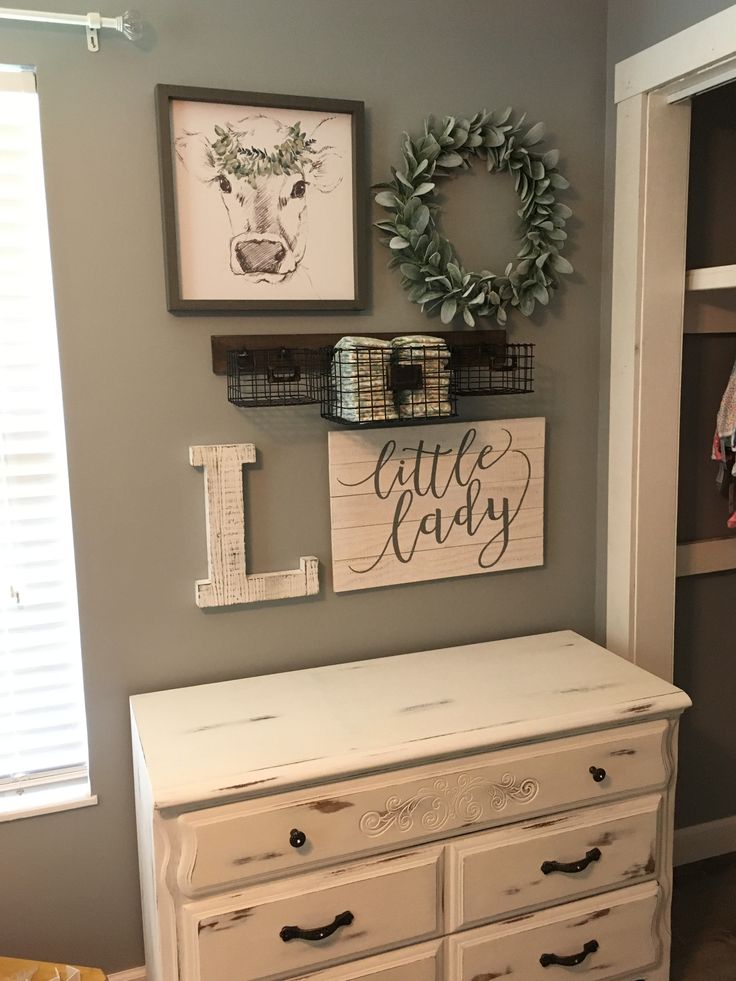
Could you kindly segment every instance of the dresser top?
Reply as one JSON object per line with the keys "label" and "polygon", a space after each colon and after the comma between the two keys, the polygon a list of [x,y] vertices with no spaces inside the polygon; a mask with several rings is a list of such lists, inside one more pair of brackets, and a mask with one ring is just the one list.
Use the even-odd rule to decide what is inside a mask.
{"label": "dresser top", "polygon": [[547,634],[349,663],[134,696],[130,703],[156,807],[162,808],[256,796],[352,775],[494,749],[504,745],[559,736],[584,729],[623,724],[679,712],[691,705],[688,697],[678,689],[570,631]]}

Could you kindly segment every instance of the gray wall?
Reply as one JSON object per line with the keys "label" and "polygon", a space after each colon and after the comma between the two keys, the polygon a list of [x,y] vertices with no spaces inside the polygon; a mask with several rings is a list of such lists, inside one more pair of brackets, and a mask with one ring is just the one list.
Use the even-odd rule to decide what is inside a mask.
{"label": "gray wall", "polygon": [[[38,65],[76,541],[93,784],[99,807],[1,824],[2,881],[0,914],[3,953],[93,963],[115,972],[142,963],[127,707],[130,693],[565,627],[593,633],[597,413],[604,113],[605,7],[587,0],[458,0],[450,6],[445,0],[247,0],[149,0],[140,6],[151,29],[137,47],[105,33],[100,54],[87,54],[82,33],[68,28],[2,25],[0,62]],[[514,323],[513,337],[538,342],[538,391],[530,397],[472,401],[463,407],[468,418],[546,415],[550,429],[545,568],[336,596],[330,588],[326,426],[312,407],[245,412],[227,405],[223,380],[210,374],[209,347],[211,333],[421,329],[429,326],[386,270],[386,252],[372,239],[373,302],[363,315],[176,319],[165,311],[153,91],[157,82],[363,99],[368,109],[370,174],[381,181],[396,158],[402,129],[418,130],[424,116],[511,104],[548,123],[574,190],[571,256],[577,271],[548,315]],[[193,582],[206,574],[203,477],[187,465],[189,444],[243,441],[258,445],[259,463],[248,470],[250,562],[260,570],[290,568],[301,553],[321,557],[322,593],[313,599],[207,614],[193,605]],[[502,266],[513,250],[512,196],[503,182],[468,175],[448,193],[447,225],[470,265]]]}
{"label": "gray wall", "polygon": [[608,0],[608,35],[607,39],[608,63],[611,68],[618,62],[732,5],[726,0],[697,0],[697,4],[689,0]]}

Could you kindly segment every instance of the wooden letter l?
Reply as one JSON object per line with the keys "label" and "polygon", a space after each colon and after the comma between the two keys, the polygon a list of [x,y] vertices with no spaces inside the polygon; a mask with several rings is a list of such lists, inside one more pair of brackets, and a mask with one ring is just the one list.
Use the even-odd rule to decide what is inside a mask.
{"label": "wooden letter l", "polygon": [[317,557],[301,557],[299,570],[247,575],[245,549],[245,523],[243,489],[243,465],[255,462],[257,450],[253,444],[226,444],[190,447],[190,462],[193,467],[204,467],[209,579],[196,581],[196,603],[201,608],[225,606],[314,595],[319,591]]}

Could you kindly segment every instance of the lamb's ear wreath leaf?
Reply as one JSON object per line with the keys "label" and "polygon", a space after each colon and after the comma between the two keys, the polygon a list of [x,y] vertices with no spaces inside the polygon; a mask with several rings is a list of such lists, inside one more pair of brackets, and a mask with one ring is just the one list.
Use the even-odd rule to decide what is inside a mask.
{"label": "lamb's ear wreath leaf", "polygon": [[[494,317],[500,325],[506,324],[509,308],[517,308],[524,316],[531,316],[537,303],[547,305],[562,276],[573,271],[571,263],[560,255],[567,238],[565,226],[572,213],[569,207],[556,201],[556,192],[570,186],[557,168],[559,151],[542,149],[544,124],[525,124],[525,115],[515,120],[512,108],[503,111],[479,112],[469,119],[446,117],[438,121],[429,116],[424,123],[424,135],[416,140],[405,133],[402,140],[403,169],[392,169],[392,180],[377,185],[376,202],[390,214],[375,225],[387,236],[382,240],[393,252],[389,265],[400,269],[402,286],[409,292],[409,299],[428,312],[439,308],[442,321],[448,325],[459,314],[470,327],[478,316]],[[465,271],[452,244],[437,231],[438,206],[433,200],[437,181],[463,169],[469,169],[474,158],[485,160],[488,172],[510,172],[522,206],[516,211],[522,223],[521,243],[516,263],[509,263],[502,276],[485,270],[480,273]]]}

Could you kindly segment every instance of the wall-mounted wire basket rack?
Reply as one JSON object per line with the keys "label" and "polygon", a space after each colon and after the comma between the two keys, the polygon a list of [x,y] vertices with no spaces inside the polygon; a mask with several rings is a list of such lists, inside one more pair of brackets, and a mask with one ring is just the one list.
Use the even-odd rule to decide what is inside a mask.
{"label": "wall-mounted wire basket rack", "polygon": [[452,347],[451,363],[455,390],[458,395],[492,395],[523,394],[533,392],[534,344],[482,344],[475,346]]}
{"label": "wall-mounted wire basket rack", "polygon": [[235,405],[242,407],[282,406],[319,403],[326,360],[325,349],[274,348],[236,351],[230,351],[227,356],[228,400]]}
{"label": "wall-mounted wire basket rack", "polygon": [[[533,392],[534,344],[506,344],[503,332],[489,331],[478,334],[442,335],[417,344],[411,336],[362,346],[346,347],[339,335],[285,335],[279,347],[279,335],[255,335],[251,337],[213,337],[213,367],[217,373],[227,373],[229,402],[239,407],[264,407],[317,404],[324,419],[355,427],[435,422],[457,416],[458,396],[523,394]],[[297,347],[296,339],[306,345]]]}

